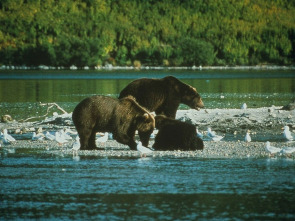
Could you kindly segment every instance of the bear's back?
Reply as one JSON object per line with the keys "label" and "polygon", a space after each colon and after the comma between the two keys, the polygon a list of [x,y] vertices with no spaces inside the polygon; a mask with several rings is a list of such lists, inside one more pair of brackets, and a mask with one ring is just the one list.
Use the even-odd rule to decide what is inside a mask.
{"label": "bear's back", "polygon": [[163,79],[156,79],[143,78],[135,80],[126,86],[120,93],[119,98],[121,98],[131,95],[136,98],[141,96],[142,95],[146,95],[157,92],[162,92],[164,88],[163,89],[164,84]]}
{"label": "bear's back", "polygon": [[111,117],[112,111],[117,105],[118,104],[118,100],[110,97],[98,95],[96,95],[84,99],[76,106],[73,112],[72,117],[74,124],[77,125],[84,124],[89,121],[94,122],[95,122],[99,116],[99,118],[108,120]]}
{"label": "bear's back", "polygon": [[169,90],[168,89],[169,85],[165,85],[165,82],[161,79],[155,79],[141,78],[143,79],[138,79],[134,81],[129,84],[120,92],[119,99],[122,98],[126,97],[130,95],[134,97],[138,103],[140,105],[146,108],[150,111],[154,111],[155,110],[161,105],[162,105],[166,98],[169,94]]}
{"label": "bear's back", "polygon": [[176,120],[172,120],[175,122],[170,122],[162,126],[161,129],[164,132],[170,135],[170,136],[174,136],[177,137],[177,136],[185,138],[186,137],[191,136],[191,135],[196,133],[196,130],[195,126],[191,125],[191,124],[183,122]]}

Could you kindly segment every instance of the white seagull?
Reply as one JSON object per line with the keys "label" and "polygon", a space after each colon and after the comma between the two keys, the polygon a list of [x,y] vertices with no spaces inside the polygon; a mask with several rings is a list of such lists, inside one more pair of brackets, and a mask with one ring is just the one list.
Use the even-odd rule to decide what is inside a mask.
{"label": "white seagull", "polygon": [[40,140],[38,141],[44,140],[45,135],[42,133],[35,134],[37,133],[35,132],[33,132],[32,139],[33,141]]}
{"label": "white seagull", "polygon": [[245,142],[251,142],[251,139],[249,130],[248,130],[245,137]]}
{"label": "white seagull", "polygon": [[282,149],[280,148],[276,148],[278,147],[271,146],[269,141],[267,141],[266,144],[266,151],[270,153],[272,155],[276,153],[278,153],[282,151]]}
{"label": "white seagull", "polygon": [[294,152],[295,152],[295,147],[284,147],[281,152],[284,154],[288,154],[286,155],[291,154]]}
{"label": "white seagull", "polygon": [[74,155],[74,151],[75,152],[77,153],[77,152],[80,148],[80,139],[78,135],[77,135],[74,144],[73,142],[72,150]]}
{"label": "white seagull", "polygon": [[72,140],[72,137],[67,133],[67,129],[64,129],[59,131],[61,132],[63,137],[67,140]]}
{"label": "white seagull", "polygon": [[16,141],[15,138],[14,138],[9,134],[8,133],[7,129],[4,129],[3,132],[3,138],[2,139],[4,144],[10,144],[11,142],[15,142]]}
{"label": "white seagull", "polygon": [[202,138],[203,138],[203,134],[197,130],[199,129],[197,127],[196,129],[197,137]]}
{"label": "white seagull", "polygon": [[284,126],[283,128],[284,130],[283,135],[286,140],[291,141],[293,140],[293,137],[289,129],[289,126]]}
{"label": "white seagull", "polygon": [[213,132],[210,127],[208,127],[207,132],[207,136],[214,141],[219,141],[224,138],[222,137],[224,136],[217,135],[214,130]]}
{"label": "white seagull", "polygon": [[141,158],[142,156],[146,157],[146,153],[147,154],[154,152],[152,150],[148,148],[143,146],[142,143],[143,142],[138,142],[137,146],[137,150],[141,153]]}
{"label": "white seagull", "polygon": [[45,134],[45,138],[52,141],[55,140],[55,136],[50,133],[47,131]]}
{"label": "white seagull", "polygon": [[58,131],[55,133],[55,140],[59,143],[57,144],[62,145],[62,144],[67,142],[69,141],[65,138],[64,133],[64,131],[62,130]]}
{"label": "white seagull", "polygon": [[96,142],[105,144],[106,145],[107,140],[108,142],[108,132],[104,132],[106,133],[102,136],[97,138],[96,141]]}
{"label": "white seagull", "polygon": [[243,103],[241,107],[241,109],[247,109],[247,104],[245,103]]}

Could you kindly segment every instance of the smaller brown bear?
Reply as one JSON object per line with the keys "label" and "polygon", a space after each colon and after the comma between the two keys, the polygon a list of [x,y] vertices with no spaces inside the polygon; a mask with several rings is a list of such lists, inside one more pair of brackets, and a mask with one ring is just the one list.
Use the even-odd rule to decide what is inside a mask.
{"label": "smaller brown bear", "polygon": [[131,96],[121,99],[117,99],[109,97],[96,95],[82,100],[75,108],[72,115],[73,122],[78,132],[80,138],[81,150],[88,150],[97,149],[95,142],[96,132],[109,132],[113,133],[113,137],[117,142],[128,145],[132,150],[136,150],[137,145],[134,139],[136,130],[138,130],[139,138],[144,146],[148,146],[149,138],[155,127],[155,119],[149,112],[138,104]]}
{"label": "smaller brown bear", "polygon": [[196,130],[195,126],[185,122],[183,122],[169,118],[163,115],[158,115],[154,117],[156,122],[156,127],[159,131],[155,138],[155,142],[153,146],[154,150],[182,150],[186,151],[191,150],[202,150],[204,147],[203,140],[197,137]]}

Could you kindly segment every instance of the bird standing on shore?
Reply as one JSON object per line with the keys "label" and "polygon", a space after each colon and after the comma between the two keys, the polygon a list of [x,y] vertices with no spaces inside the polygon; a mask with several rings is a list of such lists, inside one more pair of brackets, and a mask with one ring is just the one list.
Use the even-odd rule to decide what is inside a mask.
{"label": "bird standing on shore", "polygon": [[197,127],[196,129],[197,137],[202,138],[203,138],[203,134],[200,132],[199,131]]}
{"label": "bird standing on shore", "polygon": [[96,141],[96,142],[101,143],[103,143],[105,147],[107,140],[108,142],[108,132],[105,132],[103,136],[97,138]]}
{"label": "bird standing on shore", "polygon": [[241,107],[241,109],[247,109],[247,104],[245,103],[243,103]]}
{"label": "bird standing on shore", "polygon": [[141,158],[142,156],[146,157],[146,153],[147,154],[154,152],[152,150],[148,148],[143,146],[142,143],[143,142],[138,142],[137,146],[137,150],[141,153]]}
{"label": "bird standing on shore", "polygon": [[213,132],[209,126],[207,130],[207,135],[211,140],[215,141],[219,141],[224,138],[222,137],[224,136],[217,135],[214,130]]}
{"label": "bird standing on shore", "polygon": [[282,154],[290,155],[291,154],[294,152],[295,152],[295,147],[284,147],[281,152],[282,152]]}
{"label": "bird standing on shore", "polygon": [[77,135],[74,143],[73,144],[72,148],[73,154],[76,153],[77,155],[77,153],[80,148],[80,139],[78,135]]}
{"label": "bird standing on shore", "polygon": [[65,139],[68,140],[72,140],[72,136],[71,138],[70,133],[67,132],[69,131],[71,131],[66,128],[65,129],[60,130],[60,132]]}
{"label": "bird standing on shore", "polygon": [[245,137],[245,142],[251,142],[250,131],[248,130]]}
{"label": "bird standing on shore", "polygon": [[44,140],[45,135],[42,133],[35,134],[37,133],[35,132],[33,132],[32,139],[33,141],[40,140],[38,141]]}
{"label": "bird standing on shore", "polygon": [[55,136],[51,134],[47,131],[45,134],[45,138],[52,141],[55,140]]}
{"label": "bird standing on shore", "polygon": [[59,130],[61,131],[57,131],[55,134],[55,139],[58,143],[60,146],[64,143],[68,142],[69,141],[65,138],[63,130]]}
{"label": "bird standing on shore", "polygon": [[15,142],[16,141],[15,138],[14,138],[9,134],[8,133],[7,129],[4,129],[3,132],[3,138],[2,139],[4,144],[10,144],[11,142]]}
{"label": "bird standing on shore", "polygon": [[278,147],[271,146],[269,141],[267,141],[266,144],[266,151],[270,153],[271,157],[272,156],[277,153],[281,152],[283,150],[280,148],[276,148]]}
{"label": "bird standing on shore", "polygon": [[284,129],[283,135],[286,140],[291,141],[293,140],[293,137],[290,131],[288,126],[285,126],[281,129]]}

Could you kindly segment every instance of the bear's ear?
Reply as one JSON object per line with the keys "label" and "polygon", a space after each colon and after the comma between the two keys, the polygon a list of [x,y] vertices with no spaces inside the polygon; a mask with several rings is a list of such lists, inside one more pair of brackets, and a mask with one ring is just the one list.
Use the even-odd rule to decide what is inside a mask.
{"label": "bear's ear", "polygon": [[145,120],[149,119],[149,114],[148,113],[144,113],[143,117],[144,117]]}
{"label": "bear's ear", "polygon": [[136,101],[135,97],[131,95],[129,95],[125,98],[131,99],[135,101]]}
{"label": "bear's ear", "polygon": [[120,99],[122,100],[129,100],[136,101],[135,97],[131,96],[133,95],[129,95],[123,98]]}

